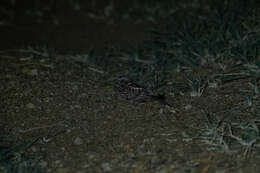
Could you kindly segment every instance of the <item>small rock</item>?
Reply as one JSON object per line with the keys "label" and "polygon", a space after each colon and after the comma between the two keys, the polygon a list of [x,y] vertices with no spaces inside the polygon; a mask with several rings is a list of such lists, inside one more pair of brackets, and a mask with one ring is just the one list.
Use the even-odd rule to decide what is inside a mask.
{"label": "small rock", "polygon": [[28,74],[32,76],[37,76],[38,74],[38,70],[36,69],[32,69]]}
{"label": "small rock", "polygon": [[83,140],[79,137],[76,137],[74,141],[75,146],[76,145],[80,145],[83,144]]}
{"label": "small rock", "polygon": [[39,166],[42,168],[46,168],[48,164],[47,163],[46,161],[42,160],[39,162]]}
{"label": "small rock", "polygon": [[32,103],[29,103],[25,106],[29,109],[34,109],[35,107],[36,106]]}
{"label": "small rock", "polygon": [[59,168],[55,170],[57,171],[55,172],[60,173],[69,173],[71,171],[67,168]]}
{"label": "small rock", "polygon": [[110,164],[108,163],[102,163],[101,166],[105,173],[106,172],[111,171],[111,169],[112,169]]}
{"label": "small rock", "polygon": [[185,106],[184,109],[186,110],[190,110],[192,107],[193,106],[189,104]]}

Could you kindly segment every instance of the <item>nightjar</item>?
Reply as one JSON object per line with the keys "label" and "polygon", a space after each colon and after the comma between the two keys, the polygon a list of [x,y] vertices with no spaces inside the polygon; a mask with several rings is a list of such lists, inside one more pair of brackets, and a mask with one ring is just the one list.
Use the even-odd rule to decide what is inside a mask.
{"label": "nightjar", "polygon": [[152,101],[156,100],[165,105],[169,105],[169,104],[165,102],[165,98],[164,95],[155,95],[151,90],[136,83],[129,79],[128,77],[122,76],[123,77],[119,77],[115,82],[115,88],[118,94],[120,99],[128,100],[134,103],[139,103]]}

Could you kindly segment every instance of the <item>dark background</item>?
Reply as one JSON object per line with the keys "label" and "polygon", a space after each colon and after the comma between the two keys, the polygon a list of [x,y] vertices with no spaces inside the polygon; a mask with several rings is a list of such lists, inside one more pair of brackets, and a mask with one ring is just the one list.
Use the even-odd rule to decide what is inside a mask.
{"label": "dark background", "polygon": [[[164,8],[169,11],[171,6],[177,5],[179,1],[164,1],[164,3],[157,1],[126,1],[117,0],[111,1],[101,0],[95,1],[57,0],[46,0],[42,1],[28,0],[5,0],[0,2],[0,19],[1,23],[0,28],[0,50],[18,48],[29,46],[47,46],[62,52],[85,52],[94,47],[98,52],[102,52],[107,46],[115,46],[126,47],[140,44],[143,40],[147,38],[149,31],[156,22],[161,21],[158,11],[160,11],[157,7],[157,11],[151,13],[144,10],[145,7],[156,8],[159,3],[160,8]],[[158,21],[150,20],[151,16]]]}

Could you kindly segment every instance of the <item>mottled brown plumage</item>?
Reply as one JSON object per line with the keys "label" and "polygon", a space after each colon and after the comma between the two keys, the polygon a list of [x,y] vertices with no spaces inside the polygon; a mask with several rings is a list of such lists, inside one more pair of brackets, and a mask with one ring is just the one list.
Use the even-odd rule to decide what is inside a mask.
{"label": "mottled brown plumage", "polygon": [[138,103],[151,101],[156,100],[165,105],[171,106],[169,104],[165,102],[165,97],[162,95],[155,95],[151,90],[136,83],[128,78],[129,77],[119,77],[115,82],[115,88],[118,94],[120,99],[128,100],[134,103]]}

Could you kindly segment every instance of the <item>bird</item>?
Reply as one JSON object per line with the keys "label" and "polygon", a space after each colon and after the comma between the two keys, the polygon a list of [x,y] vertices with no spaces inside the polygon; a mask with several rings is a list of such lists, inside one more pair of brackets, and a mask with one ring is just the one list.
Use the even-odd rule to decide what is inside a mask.
{"label": "bird", "polygon": [[157,95],[153,93],[151,89],[148,88],[141,85],[140,85],[129,78],[125,76],[121,76],[115,80],[115,86],[114,84],[115,89],[118,94],[120,99],[127,100],[133,103],[142,103],[152,101],[158,101],[163,104],[169,106],[171,105],[167,103],[165,99],[165,96],[160,94]]}

